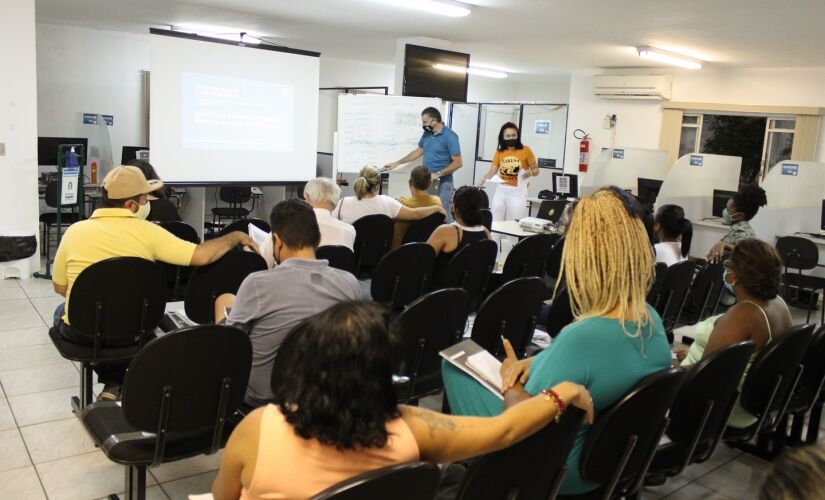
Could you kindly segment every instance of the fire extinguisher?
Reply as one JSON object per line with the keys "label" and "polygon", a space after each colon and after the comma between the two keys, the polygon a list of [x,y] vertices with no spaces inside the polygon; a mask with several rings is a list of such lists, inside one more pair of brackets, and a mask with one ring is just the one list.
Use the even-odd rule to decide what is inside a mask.
{"label": "fire extinguisher", "polygon": [[574,137],[575,138],[580,140],[580,151],[579,172],[588,172],[589,156],[590,135],[580,129],[576,129],[573,133]]}
{"label": "fire extinguisher", "polygon": [[90,179],[92,184],[97,184],[97,162],[92,161],[91,166],[91,174]]}

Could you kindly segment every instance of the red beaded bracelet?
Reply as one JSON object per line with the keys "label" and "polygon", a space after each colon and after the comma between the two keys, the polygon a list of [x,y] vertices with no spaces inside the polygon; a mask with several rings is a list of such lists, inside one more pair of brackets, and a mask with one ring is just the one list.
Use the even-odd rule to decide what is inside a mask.
{"label": "red beaded bracelet", "polygon": [[554,419],[554,421],[558,423],[561,417],[566,410],[566,405],[558,394],[553,390],[549,388],[544,388],[541,392],[545,397],[545,401],[553,401],[557,408],[557,413]]}

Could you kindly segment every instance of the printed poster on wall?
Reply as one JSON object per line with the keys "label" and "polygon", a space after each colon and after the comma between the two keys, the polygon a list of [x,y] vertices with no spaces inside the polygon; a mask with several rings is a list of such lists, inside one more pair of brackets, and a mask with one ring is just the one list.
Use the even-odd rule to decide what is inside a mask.
{"label": "printed poster on wall", "polygon": [[67,167],[62,170],[61,201],[61,205],[69,205],[77,203],[78,199],[77,195],[78,189],[79,167]]}

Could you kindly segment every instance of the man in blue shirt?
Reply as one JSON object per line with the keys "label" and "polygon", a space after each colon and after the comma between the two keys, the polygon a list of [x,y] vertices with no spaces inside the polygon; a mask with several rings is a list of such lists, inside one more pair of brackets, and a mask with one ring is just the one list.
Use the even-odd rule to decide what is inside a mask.
{"label": "man in blue shirt", "polygon": [[422,127],[424,131],[417,148],[403,158],[396,162],[385,165],[389,170],[393,169],[402,164],[406,164],[423,156],[423,163],[431,173],[433,180],[438,180],[438,195],[447,214],[447,221],[452,222],[452,213],[453,173],[462,166],[462,162],[458,137],[450,128],[443,124],[440,112],[436,108],[428,107],[422,111]]}

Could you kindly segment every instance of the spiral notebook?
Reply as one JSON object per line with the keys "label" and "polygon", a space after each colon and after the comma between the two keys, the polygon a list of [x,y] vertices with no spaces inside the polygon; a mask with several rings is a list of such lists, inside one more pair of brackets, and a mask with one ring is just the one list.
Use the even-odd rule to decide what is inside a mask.
{"label": "spiral notebook", "polygon": [[486,350],[471,339],[467,339],[444,350],[439,353],[446,360],[476,380],[503,401],[503,396],[501,392],[502,380],[500,373],[501,362]]}

